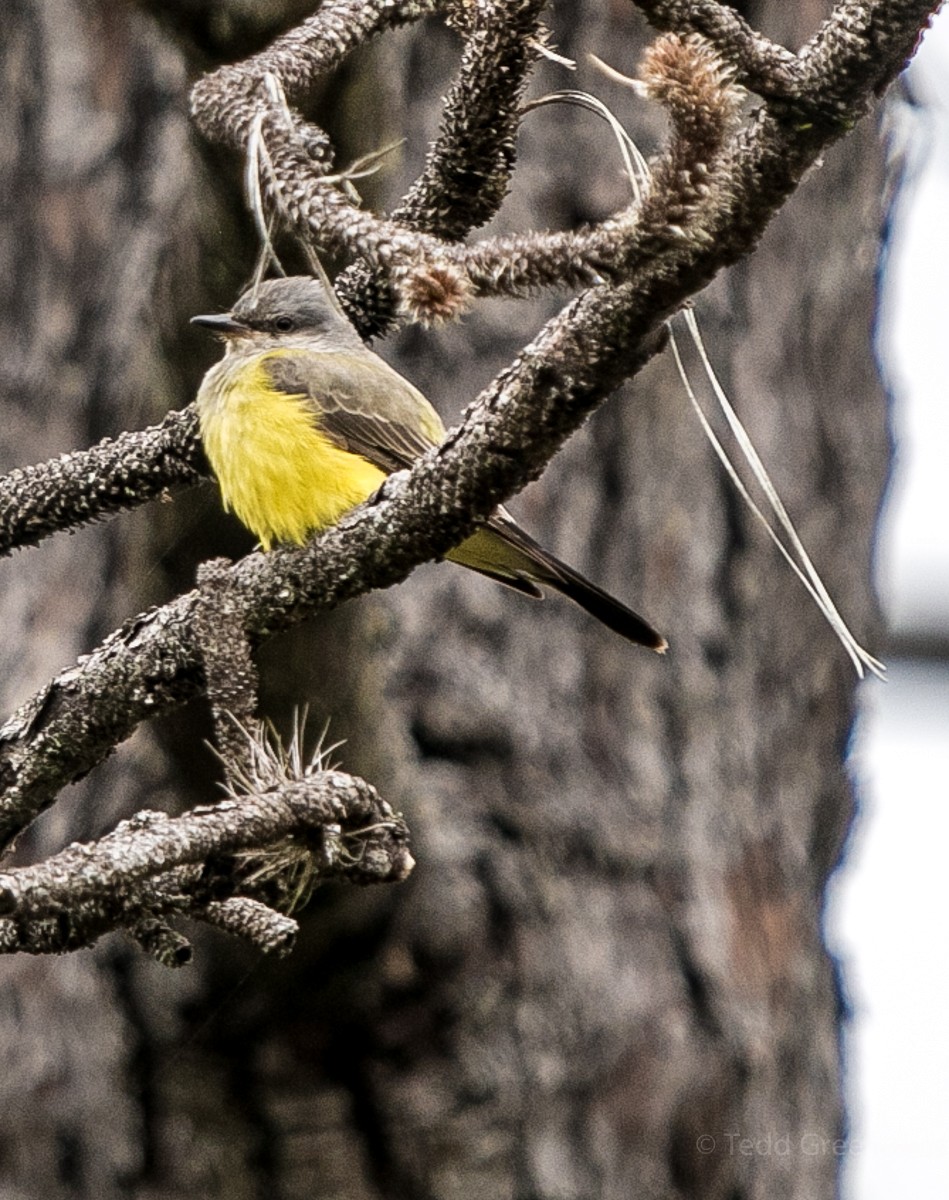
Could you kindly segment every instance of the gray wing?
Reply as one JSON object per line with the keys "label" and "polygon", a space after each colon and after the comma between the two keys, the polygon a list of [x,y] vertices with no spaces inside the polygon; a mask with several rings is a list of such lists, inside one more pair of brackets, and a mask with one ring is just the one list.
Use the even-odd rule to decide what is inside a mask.
{"label": "gray wing", "polygon": [[[331,353],[300,350],[267,355],[264,365],[273,387],[286,394],[309,398],[318,425],[337,445],[366,459],[388,473],[411,466],[416,459],[442,440],[445,430],[437,414],[423,395],[374,354]],[[530,578],[506,567],[502,556],[496,569],[489,560],[464,563],[478,572],[536,599],[543,595]],[[522,533],[502,507],[488,519],[487,525],[505,541],[524,549],[512,534]],[[523,563],[528,567],[535,544],[523,534],[527,548]]]}
{"label": "gray wing", "polygon": [[444,427],[436,412],[421,393],[371,351],[332,353],[302,350],[278,351],[266,356],[263,366],[274,388],[288,394],[309,399],[319,426],[338,446],[361,456],[388,473],[405,468],[443,439]]}

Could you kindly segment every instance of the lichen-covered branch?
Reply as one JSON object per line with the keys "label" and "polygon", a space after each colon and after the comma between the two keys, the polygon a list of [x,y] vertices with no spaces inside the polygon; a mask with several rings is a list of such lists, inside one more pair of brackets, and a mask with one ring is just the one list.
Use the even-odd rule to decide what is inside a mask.
{"label": "lichen-covered branch", "polygon": [[515,141],[520,119],[519,104],[530,66],[538,55],[539,20],[547,0],[496,0],[475,6],[466,33],[465,46],[457,78],[446,98],[439,137],[431,148],[423,172],[393,214],[395,221],[450,241],[458,240],[493,217],[506,194],[516,158]]}
{"label": "lichen-covered branch", "polygon": [[[899,70],[936,4],[915,0],[840,4],[798,56],[773,47],[722,4],[643,3],[651,18],[674,32],[653,46],[642,70],[647,93],[668,108],[673,132],[642,201],[593,229],[487,240],[470,248],[455,241],[480,214],[477,202],[449,220],[433,219],[438,191],[474,177],[492,180],[484,212],[496,204],[512,164],[513,104],[531,57],[539,4],[489,5],[484,12],[518,20],[515,34],[486,30],[518,68],[496,97],[501,111],[495,126],[485,125],[490,91],[477,10],[465,9],[466,53],[450,112],[421,182],[395,218],[375,216],[353,206],[328,176],[334,155],[325,134],[290,111],[315,78],[373,32],[441,8],[462,14],[456,3],[328,0],[314,17],[247,62],[215,72],[193,90],[194,114],[205,134],[245,151],[252,130],[262,147],[264,198],[291,228],[362,263],[347,285],[394,286],[404,308],[423,317],[449,315],[478,291],[512,293],[564,282],[594,285],[564,308],[471,407],[441,448],[386,482],[379,494],[308,546],[252,555],[231,567],[217,565],[198,590],[133,620],[45,687],[0,730],[0,846],[8,844],[69,782],[90,770],[142,721],[195,695],[217,678],[219,730],[237,708],[231,747],[233,800],[174,820],[151,816],[90,848],[72,848],[46,863],[0,877],[0,901],[12,915],[0,923],[0,949],[71,949],[119,926],[162,961],[176,962],[188,952],[166,918],[184,911],[273,947],[285,946],[292,932],[278,913],[290,893],[302,894],[322,868],[398,878],[400,827],[390,812],[359,831],[323,813],[317,844],[294,840],[307,819],[292,799],[319,776],[281,780],[273,792],[252,782],[256,759],[241,756],[240,737],[254,737],[250,649],[264,637],[373,588],[395,584],[425,559],[441,557],[497,505],[538,475],[561,444],[605,397],[661,347],[665,320],[720,271],[750,251],[775,213],[829,144],[841,136]],[[191,409],[156,427],[0,480],[0,549],[24,544],[160,494],[165,486],[194,482],[206,470]],[[214,604],[221,604],[242,664],[237,688],[228,690],[229,659],[212,633]],[[211,894],[206,867],[212,858],[244,854],[219,876],[245,890]],[[764,102],[739,122],[733,77],[758,91]],[[223,827],[236,813],[246,839],[239,847]],[[122,877],[110,892],[107,880],[120,849]],[[268,866],[259,851],[275,844],[280,850]]]}
{"label": "lichen-covered branch", "polygon": [[249,942],[257,947],[264,953],[272,953],[282,956],[292,951],[298,930],[298,924],[294,919],[272,909],[256,900],[244,897],[234,897],[225,901],[211,901],[198,915],[199,919],[226,932]]}
{"label": "lichen-covered branch", "polygon": [[[175,817],[143,810],[94,844],[76,844],[39,864],[0,874],[0,954],[23,950],[35,953],[60,952],[88,945],[113,929],[124,928],[162,961],[175,966],[187,960],[187,944],[166,925],[166,917],[177,915],[207,921],[251,939],[263,949],[284,950],[292,943],[292,922],[254,895],[235,893],[255,891],[255,880],[241,869],[240,852],[257,851],[294,837],[315,848],[327,843],[312,870],[316,881],[336,876],[363,883],[402,881],[413,867],[405,824],[367,783],[332,770],[287,783],[273,791],[241,795]],[[267,878],[261,889],[273,890]]]}
{"label": "lichen-covered branch", "polygon": [[771,41],[755,30],[730,6],[711,0],[633,0],[637,7],[642,10],[657,29],[682,35],[691,33],[701,35],[734,67],[737,81],[749,90],[763,96],[776,95],[784,98],[797,93],[800,68],[797,56],[791,51]]}
{"label": "lichen-covered branch", "polygon": [[260,731],[256,715],[259,680],[246,631],[243,612],[233,595],[233,580],[228,559],[214,559],[201,564],[198,574],[198,588],[194,619],[194,627],[204,667],[207,694],[214,724],[214,743],[229,781],[237,773],[250,767],[250,748]]}
{"label": "lichen-covered branch", "polygon": [[918,0],[847,0],[836,5],[831,15],[801,50],[802,77],[796,101],[826,119],[838,121],[846,128],[866,112],[908,62],[929,22],[943,4]]}
{"label": "lichen-covered branch", "polygon": [[283,35],[262,52],[242,62],[220,68],[197,83],[192,92],[192,112],[198,128],[209,140],[224,143],[243,151],[258,111],[260,85],[269,73],[278,79],[291,106],[304,98],[315,81],[341,63],[348,53],[384,29],[408,22],[450,6],[449,0],[326,0],[317,13]]}
{"label": "lichen-covered branch", "polygon": [[160,424],[149,429],[125,433],[114,439],[106,439],[90,449],[71,452],[45,463],[15,470],[0,479],[0,554],[37,543],[55,532],[71,529],[139,505],[164,494],[171,487],[194,484],[209,473],[199,438],[196,412],[192,406],[180,412],[170,412]]}
{"label": "lichen-covered branch", "polygon": [[862,96],[864,104],[893,78],[893,54],[905,62],[911,55],[926,22],[942,5],[906,0],[848,0],[835,6],[830,16],[797,55],[771,41],[750,26],[732,7],[713,0],[633,0],[656,28],[681,35],[692,33],[702,35],[735,70],[737,82],[764,98],[789,104],[796,111],[844,122],[855,119],[863,107],[854,108],[854,101]]}

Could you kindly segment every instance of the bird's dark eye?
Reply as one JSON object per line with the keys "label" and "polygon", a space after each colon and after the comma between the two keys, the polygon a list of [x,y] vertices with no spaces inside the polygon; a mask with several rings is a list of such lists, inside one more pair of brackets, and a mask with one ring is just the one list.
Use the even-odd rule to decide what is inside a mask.
{"label": "bird's dark eye", "polygon": [[284,315],[277,317],[274,321],[274,328],[279,332],[290,332],[294,327],[294,321],[292,317]]}

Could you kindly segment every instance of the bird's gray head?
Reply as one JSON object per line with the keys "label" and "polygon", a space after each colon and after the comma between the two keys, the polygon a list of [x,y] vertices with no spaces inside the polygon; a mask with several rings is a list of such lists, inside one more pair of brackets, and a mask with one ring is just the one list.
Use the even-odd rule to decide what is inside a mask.
{"label": "bird's gray head", "polygon": [[238,349],[244,346],[259,351],[271,348],[303,347],[319,350],[335,350],[364,348],[355,329],[338,308],[319,278],[296,276],[264,281],[244,293],[229,313],[194,317],[191,322],[216,331]]}

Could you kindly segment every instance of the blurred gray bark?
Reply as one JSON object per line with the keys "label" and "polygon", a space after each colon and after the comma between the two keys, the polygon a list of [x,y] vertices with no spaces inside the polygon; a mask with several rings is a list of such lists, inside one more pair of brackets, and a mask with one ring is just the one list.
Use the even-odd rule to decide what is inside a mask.
{"label": "blurred gray bark", "polygon": [[[71,960],[1,960],[0,1194],[8,1196],[538,1197],[831,1197],[846,1129],[839,1090],[841,998],[820,928],[824,887],[852,815],[842,759],[855,692],[851,667],[814,609],[735,500],[663,359],[603,408],[514,507],[542,542],[655,619],[673,644],[667,662],[625,646],[565,604],[534,605],[448,566],[421,569],[405,586],[360,602],[266,648],[270,704],[277,713],[310,694],[316,725],[328,714],[344,760],[407,810],[420,867],[405,888],[319,895],[295,956],[251,969],[231,944],[203,935],[195,967],[173,975],[112,940]],[[5,470],[150,421],[188,398],[211,352],[178,334],[190,313],[227,300],[249,264],[250,236],[235,217],[236,165],[209,159],[187,132],[186,82],[212,58],[237,58],[266,34],[237,3],[128,6],[60,0],[9,0],[2,46],[3,278]],[[873,524],[888,461],[883,405],[872,367],[869,336],[880,173],[872,126],[864,122],[789,203],[750,262],[721,279],[698,304],[714,359],[838,603],[861,637],[876,628],[868,577]],[[7,710],[169,584],[154,570],[167,513],[147,509],[3,561],[4,699]],[[404,161],[378,184],[390,204],[419,169],[458,45],[435,24],[385,37],[340,80],[334,122],[346,126],[354,155],[405,134]],[[521,136],[519,171],[498,228],[561,227],[613,211],[626,188],[609,135],[588,116],[563,107],[533,115]],[[144,806],[174,808],[212,791],[190,718],[138,736],[40,822],[21,851],[32,858]],[[398,364],[450,418],[532,334],[557,302],[483,304],[463,326],[400,337]],[[631,6],[581,0],[553,15],[556,46],[581,64],[579,79],[635,125],[643,107],[591,72],[589,50],[631,74],[645,28]],[[197,557],[243,543],[189,497],[191,529],[171,568],[180,583]],[[745,5],[752,23],[796,46],[829,5]],[[575,82],[545,64],[542,90]]]}

